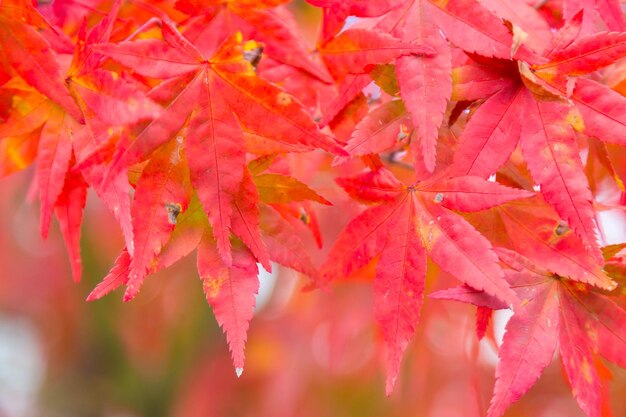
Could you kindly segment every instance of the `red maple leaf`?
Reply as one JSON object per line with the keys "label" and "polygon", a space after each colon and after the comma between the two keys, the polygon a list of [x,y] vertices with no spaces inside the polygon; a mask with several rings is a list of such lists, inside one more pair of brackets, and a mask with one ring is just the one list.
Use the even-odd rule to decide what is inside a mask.
{"label": "red maple leaf", "polygon": [[[600,416],[603,403],[609,400],[602,395],[600,379],[597,372],[595,354],[599,353],[607,359],[623,366],[623,354],[626,350],[626,340],[623,336],[626,323],[626,312],[609,296],[586,284],[581,284],[547,270],[515,252],[499,248],[497,252],[502,261],[509,269],[505,271],[506,278],[521,300],[522,308],[518,309],[506,325],[506,332],[499,353],[494,393],[488,413],[489,417],[500,417],[509,406],[523,396],[536,382],[545,368],[550,364],[558,344],[562,363],[572,388],[572,392],[582,410],[589,416]],[[434,298],[458,300],[492,308],[506,308],[495,301],[484,301],[490,297],[481,292],[471,292],[453,288],[432,294]]]}
{"label": "red maple leaf", "polygon": [[[7,176],[35,162],[33,192],[40,196],[42,233],[45,237],[56,214],[76,281],[82,276],[79,244],[87,191],[91,187],[119,221],[126,244],[108,274],[87,298],[93,301],[124,285],[126,302],[136,296],[145,279],[194,251],[205,295],[225,333],[238,375],[243,370],[245,344],[259,286],[259,266],[270,272],[278,263],[308,276],[316,286],[375,270],[373,285],[375,318],[387,349],[387,393],[391,391],[421,313],[428,257],[439,267],[429,270],[428,280],[454,275],[465,285],[432,295],[476,304],[477,337],[486,335],[493,310],[515,306],[501,349],[490,416],[500,415],[533,385],[558,348],[575,397],[587,415],[597,416],[606,400],[600,385],[600,354],[624,367],[624,312],[622,308],[626,274],[622,244],[601,248],[611,227],[600,211],[623,208],[626,176],[626,84],[623,75],[626,46],[625,22],[618,0],[568,0],[545,2],[506,0],[314,0],[289,6],[287,0],[61,1],[35,6],[27,0],[2,0],[0,8],[0,176]],[[333,234],[334,215],[356,205],[355,200],[368,206],[342,230],[320,272],[314,260],[325,236]],[[305,40],[298,13],[311,5],[320,9],[321,34]],[[351,199],[338,197],[326,182],[336,177]],[[340,207],[323,209],[318,221],[314,203],[331,206],[331,200]]]}
{"label": "red maple leaf", "polygon": [[[180,35],[172,23],[164,22],[162,28],[165,41],[141,41],[102,45],[99,50],[140,73],[155,77],[170,77],[167,81],[155,88],[150,95],[167,104],[165,111],[142,131],[137,138],[111,167],[109,177],[115,178],[123,168],[143,160],[164,143],[180,135],[186,153],[195,156],[189,159],[191,180],[207,212],[220,251],[227,265],[231,263],[229,241],[234,198],[243,180],[245,157],[242,129],[267,139],[286,144],[289,151],[291,144],[307,147],[319,146],[338,153],[342,152],[333,140],[320,133],[314,123],[295,100],[281,89],[258,78],[251,64],[245,59],[245,51],[258,48],[254,41],[241,45],[241,35],[236,35],[225,42],[215,56],[209,60],[192,44]],[[277,120],[270,126],[260,121],[267,117]],[[207,181],[214,183],[216,187],[210,186]]]}
{"label": "red maple leaf", "polygon": [[[576,130],[605,141],[623,144],[623,136],[617,136],[626,124],[620,111],[626,104],[626,99],[591,80],[570,78],[594,71],[626,54],[622,34],[600,33],[576,39],[580,19],[580,15],[560,30],[550,41],[543,53],[542,61],[529,65],[523,60],[518,61],[519,73],[510,62],[501,63],[498,85],[507,77],[511,82],[489,97],[475,112],[461,135],[458,151],[455,156],[455,172],[460,175],[465,174],[487,176],[495,172],[509,157],[519,142],[532,177],[541,188],[541,192],[600,261],[601,257],[596,234],[592,197],[587,180],[583,172],[575,134]],[[481,77],[480,73],[474,69],[474,77]],[[570,95],[575,107],[568,101]]]}
{"label": "red maple leaf", "polygon": [[356,199],[379,204],[367,209],[348,224],[330,250],[329,256],[322,268],[323,281],[348,275],[370,262],[374,257],[379,256],[374,287],[376,320],[381,327],[388,350],[388,364],[387,393],[391,392],[398,373],[402,355],[417,325],[424,287],[427,254],[442,268],[474,288],[479,289],[509,304],[517,304],[517,299],[505,282],[490,243],[468,223],[452,210],[469,211],[484,210],[507,201],[532,196],[528,191],[510,188],[475,177],[462,177],[448,178],[440,176],[407,187],[396,179],[391,172],[382,168],[353,177],[338,179],[338,183]]}

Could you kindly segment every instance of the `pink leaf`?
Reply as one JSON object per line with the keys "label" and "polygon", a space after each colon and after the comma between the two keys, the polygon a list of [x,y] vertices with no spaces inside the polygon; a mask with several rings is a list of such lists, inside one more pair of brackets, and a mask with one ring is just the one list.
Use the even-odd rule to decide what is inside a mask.
{"label": "pink leaf", "polygon": [[420,201],[422,207],[419,212],[418,223],[423,242],[430,256],[443,270],[452,274],[470,286],[479,290],[484,290],[487,294],[495,296],[509,305],[518,303],[517,298],[504,279],[502,271],[498,265],[498,258],[492,250],[491,244],[467,222],[463,218],[432,202]]}
{"label": "pink leaf", "polygon": [[374,284],[374,300],[376,321],[381,328],[387,349],[387,362],[388,370],[386,386],[387,395],[391,394],[400,369],[401,360],[404,352],[415,331],[423,299],[424,279],[426,272],[426,254],[415,226],[414,219],[416,207],[412,202],[406,202],[390,219],[390,223],[387,230],[388,238],[377,266],[376,278]]}
{"label": "pink leaf", "polygon": [[206,233],[198,248],[197,266],[207,300],[211,307],[218,323],[225,333],[229,346],[234,366],[239,370],[244,368],[244,350],[250,321],[253,315],[255,303],[255,297],[259,290],[258,272],[255,259],[247,249],[233,249],[232,267],[228,267],[224,264],[221,256],[216,249],[215,242]]}
{"label": "pink leaf", "polygon": [[356,126],[349,141],[344,149],[353,156],[360,156],[372,153],[379,153],[392,147],[398,143],[403,137],[406,138],[410,121],[408,119],[403,102],[399,100],[392,100],[377,107],[370,111]]}
{"label": "pink leaf", "polygon": [[402,55],[424,55],[431,56],[436,53],[431,47],[402,41],[388,34],[374,30],[362,29],[348,29],[338,35],[320,49],[319,53],[331,72],[336,78],[349,73],[361,73],[367,65],[387,63]]}
{"label": "pink leaf", "polygon": [[572,392],[580,407],[588,417],[600,417],[602,413],[601,383],[594,364],[593,346],[585,331],[585,320],[580,309],[571,298],[569,291],[565,286],[561,286],[559,290],[560,308],[560,320],[559,343],[562,362],[572,388]]}
{"label": "pink leaf", "polygon": [[592,136],[604,141],[624,146],[626,146],[626,99],[620,94],[603,85],[591,80],[581,78],[577,79],[572,98],[583,117],[584,127],[584,131],[587,135]]}
{"label": "pink leaf", "polygon": [[127,283],[131,260],[130,256],[126,249],[124,249],[117,258],[113,266],[107,275],[92,291],[87,298],[87,301],[93,301],[101,298],[117,288]]}
{"label": "pink leaf", "polygon": [[395,202],[390,204],[385,204],[368,209],[352,220],[341,233],[331,248],[327,259],[322,267],[323,281],[329,281],[341,276],[347,276],[366,265],[374,258],[384,245],[387,235],[386,230],[393,215],[400,205]]}
{"label": "pink leaf", "polygon": [[401,56],[396,63],[396,72],[401,96],[411,116],[416,135],[411,142],[411,146],[416,150],[419,145],[426,169],[430,172],[434,170],[436,159],[436,147],[439,128],[442,124],[445,110],[452,91],[451,68],[451,57],[449,45],[442,36],[438,28],[433,22],[430,8],[423,7],[424,1],[416,1],[410,7],[407,13],[402,15],[404,24],[396,26],[393,34],[405,41],[420,43],[432,47],[436,54],[435,56]]}
{"label": "pink leaf", "polygon": [[582,165],[573,129],[564,119],[569,110],[566,105],[557,101],[537,100],[528,92],[525,101],[525,115],[522,130],[521,148],[530,171],[533,177],[541,187],[541,191],[545,198],[568,223],[584,243],[587,248],[592,251],[599,261],[602,260],[597,239],[592,202],[593,198]]}
{"label": "pink leaf", "polygon": [[265,205],[261,207],[261,214],[263,234],[262,238],[272,260],[282,265],[304,274],[308,276],[316,282],[318,279],[318,272],[309,255],[307,248],[302,240],[298,235],[294,233],[294,225],[289,223],[272,208]]}
{"label": "pink leaf", "polygon": [[564,49],[556,50],[551,54],[549,63],[534,66],[533,68],[543,77],[562,77],[566,75],[582,75],[596,70],[611,64],[622,57],[626,56],[626,33],[604,32],[603,32],[580,38],[572,43]]}
{"label": "pink leaf", "polygon": [[249,171],[245,168],[240,190],[234,203],[234,207],[232,221],[232,229],[234,234],[241,238],[257,259],[268,272],[272,271],[269,254],[266,246],[261,237],[259,226],[259,194]]}
{"label": "pink leaf", "polygon": [[44,238],[47,236],[55,204],[62,190],[72,154],[72,135],[79,125],[68,115],[61,110],[57,108],[45,124],[40,137],[37,155],[37,165],[36,176],[39,189],[39,194],[41,205],[41,233]]}
{"label": "pink leaf", "polygon": [[337,95],[328,101],[328,105],[322,109],[323,117],[319,123],[320,127],[326,127],[352,100],[356,98],[367,85],[371,83],[371,77],[367,74],[348,74],[338,82],[338,90]]}
{"label": "pink leaf", "polygon": [[192,184],[196,190],[209,219],[218,245],[218,249],[228,267],[231,263],[230,231],[235,199],[240,189],[244,174],[245,160],[245,150],[241,147],[242,139],[241,133],[234,115],[223,104],[213,102],[212,88],[208,85],[203,85],[201,96],[201,103],[206,103],[191,121],[185,141],[185,152],[188,160]]}
{"label": "pink leaf", "polygon": [[457,175],[472,175],[486,178],[497,171],[507,160],[517,145],[520,136],[523,119],[522,113],[524,100],[523,87],[519,85],[511,85],[486,100],[474,113],[461,134],[459,145],[454,157],[453,173]]}
{"label": "pink leaf", "polygon": [[150,271],[151,265],[155,257],[161,250],[169,238],[180,213],[186,210],[191,196],[191,190],[188,183],[181,145],[178,141],[172,141],[154,155],[142,173],[136,186],[134,200],[131,208],[134,242],[134,250],[130,267],[129,279],[124,297],[125,302],[131,300],[138,292],[146,276]]}
{"label": "pink leaf", "polygon": [[489,295],[483,291],[477,290],[467,285],[455,287],[448,289],[440,290],[430,294],[429,297],[434,299],[451,300],[470,304],[492,310],[499,310],[509,308],[506,304],[494,297]]}
{"label": "pink leaf", "polygon": [[542,277],[525,276],[521,274],[514,274],[515,278],[510,281],[513,287],[518,287],[518,295],[526,305],[523,309],[517,311],[507,324],[503,342],[498,354],[499,359],[496,371],[496,381],[493,395],[487,416],[492,417],[502,416],[508,407],[522,397],[537,381],[546,367],[551,363],[557,343],[559,323],[559,306],[556,295],[556,281],[551,281],[543,285],[527,285],[528,279],[532,283],[541,282]]}
{"label": "pink leaf", "polygon": [[460,0],[454,1],[430,0],[434,7],[430,7],[435,21],[441,28],[448,39],[453,43],[466,51],[479,54],[484,56],[505,59],[511,59],[512,36],[501,20],[484,7],[476,0]]}
{"label": "pink leaf", "polygon": [[525,190],[517,189],[504,186],[495,182],[487,181],[479,177],[471,176],[463,176],[438,181],[434,184],[420,190],[425,195],[432,195],[433,200],[438,200],[445,207],[452,210],[457,210],[467,212],[485,210],[516,199],[532,197],[533,193]]}
{"label": "pink leaf", "polygon": [[370,171],[354,176],[337,178],[336,181],[352,198],[365,202],[370,202],[393,201],[399,197],[406,187],[388,170],[383,167],[375,171]]}
{"label": "pink leaf", "polygon": [[80,281],[82,272],[82,264],[80,252],[80,246],[81,226],[83,218],[83,210],[85,206],[88,187],[83,178],[80,174],[69,173],[66,178],[64,187],[56,203],[55,212],[67,248],[74,280],[76,282]]}

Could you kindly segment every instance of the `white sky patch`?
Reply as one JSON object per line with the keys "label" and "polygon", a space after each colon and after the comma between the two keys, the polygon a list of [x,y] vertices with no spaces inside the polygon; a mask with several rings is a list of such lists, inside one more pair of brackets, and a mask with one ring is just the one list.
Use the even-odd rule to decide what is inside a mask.
{"label": "white sky patch", "polygon": [[513,315],[513,311],[509,309],[500,310],[494,311],[493,318],[493,323],[494,335],[499,347],[502,343],[506,325],[510,319]]}
{"label": "white sky patch", "polygon": [[598,211],[597,215],[599,221],[599,225],[602,230],[602,235],[607,245],[610,244],[622,243],[626,241],[626,214],[621,210],[607,210],[605,211]]}
{"label": "white sky patch", "polygon": [[24,319],[0,315],[0,415],[10,417],[30,417],[36,415],[37,395],[43,381],[45,370],[45,362],[39,339],[36,331],[31,324]]}
{"label": "white sky patch", "polygon": [[354,16],[348,16],[340,33],[348,29],[354,25],[360,20],[358,17]]}
{"label": "white sky patch", "polygon": [[[501,347],[506,325],[513,315],[513,310],[508,309],[494,311],[492,317],[492,321],[495,339],[498,347]],[[491,342],[485,337],[480,341],[479,362],[495,367],[497,365],[498,357],[498,353],[495,349],[492,342]]]}
{"label": "white sky patch", "polygon": [[276,283],[277,277],[277,272],[276,272],[279,268],[278,264],[272,263],[272,271],[271,273],[265,270],[261,264],[257,262],[258,272],[259,270],[258,276],[260,285],[258,294],[256,298],[255,313],[263,309],[267,305],[271,298]]}
{"label": "white sky patch", "polygon": [[376,101],[380,99],[382,93],[380,87],[373,82],[372,82],[366,86],[362,91],[370,101]]}

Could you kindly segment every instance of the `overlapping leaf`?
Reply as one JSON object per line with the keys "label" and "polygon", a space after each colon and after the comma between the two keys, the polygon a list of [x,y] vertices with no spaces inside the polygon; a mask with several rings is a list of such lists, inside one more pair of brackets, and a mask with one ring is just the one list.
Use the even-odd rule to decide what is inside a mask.
{"label": "overlapping leaf", "polygon": [[82,116],[77,105],[71,97],[64,84],[61,67],[57,55],[51,48],[49,43],[43,35],[37,30],[36,26],[47,26],[45,20],[31,5],[27,5],[24,1],[4,1],[0,6],[0,44],[3,51],[4,58],[14,71],[33,87],[59,105],[76,120],[82,120]]}
{"label": "overlapping leaf", "polygon": [[[313,200],[329,204],[326,200],[300,182],[288,176],[264,172],[268,165],[253,162],[255,176],[245,167],[241,188],[233,199],[232,232],[242,241],[234,240],[231,266],[227,265],[218,251],[219,245],[215,239],[200,197],[191,194],[189,162],[184,151],[182,139],[167,142],[153,153],[137,182],[132,209],[135,250],[133,256],[125,249],[117,259],[109,274],[91,293],[87,300],[98,299],[122,285],[126,285],[125,301],[133,298],[147,276],[171,265],[197,248],[198,252],[198,271],[203,281],[208,302],[212,306],[216,319],[225,331],[236,369],[243,369],[245,340],[254,305],[258,282],[256,262],[260,262],[269,271],[273,261],[314,277],[318,274],[293,226],[272,208],[290,204],[294,201]],[[274,176],[282,177],[278,182],[266,182]],[[260,185],[258,191],[255,181]]]}
{"label": "overlapping leaf", "polygon": [[417,43],[404,42],[392,36],[381,31],[356,28],[352,28],[344,31],[320,47],[318,51],[324,61],[335,78],[339,79],[348,74],[357,74],[363,72],[366,66],[370,65],[387,63],[403,55],[434,55],[435,51],[433,48]]}
{"label": "overlapping leaf", "polygon": [[324,280],[347,275],[364,266],[379,254],[374,290],[377,321],[382,329],[388,352],[388,364],[387,393],[391,392],[398,373],[402,355],[415,330],[421,305],[424,286],[426,254],[445,271],[453,274],[473,288],[480,289],[510,305],[518,303],[516,298],[504,280],[490,243],[460,216],[450,210],[473,211],[482,210],[511,200],[531,196],[529,192],[509,188],[474,177],[438,178],[406,187],[387,171],[382,169],[350,178],[338,180],[345,190],[355,198],[380,204],[368,209],[351,221],[337,239],[323,268]]}
{"label": "overlapping leaf", "polygon": [[339,0],[306,0],[313,5],[323,8],[324,12],[324,16],[322,36],[322,42],[328,41],[332,37],[336,35],[344,26],[346,18],[350,16],[367,17],[373,17],[380,16],[398,7],[402,4],[402,0],[382,0],[374,2],[365,2],[357,0],[349,0],[345,1]]}
{"label": "overlapping leaf", "polygon": [[[501,416],[512,403],[518,400],[534,385],[551,361],[558,344],[562,363],[572,387],[572,392],[582,410],[589,416],[601,416],[603,403],[608,400],[602,397],[601,386],[595,363],[596,352],[621,365],[623,361],[617,352],[623,352],[626,347],[625,328],[626,312],[608,296],[597,292],[589,286],[578,284],[564,277],[554,274],[514,252],[498,248],[499,257],[507,267],[506,278],[522,301],[523,308],[519,309],[508,323],[499,355],[494,393],[487,416]],[[462,298],[456,297],[456,291],[447,290],[434,294],[435,298],[454,299],[483,306],[485,294],[475,293]]]}
{"label": "overlapping leaf", "polygon": [[[236,115],[243,126],[256,133],[279,142],[296,143],[311,147],[316,145],[338,152],[342,152],[333,141],[320,133],[313,122],[294,99],[277,87],[263,81],[256,76],[250,63],[244,59],[244,50],[257,48],[255,43],[241,44],[241,36],[231,37],[210,61],[169,23],[163,22],[163,34],[167,42],[138,41],[119,44],[102,45],[99,50],[141,73],[156,77],[178,76],[155,88],[154,95],[169,94],[165,112],[146,127],[111,169],[111,177],[116,177],[121,169],[147,158],[157,147],[170,140],[188,123],[187,133],[181,135],[186,153],[195,157],[189,158],[191,179],[207,212],[220,252],[228,266],[231,261],[229,241],[234,199],[240,188],[244,171],[245,153],[241,130]],[[271,127],[262,120],[275,119]],[[184,65],[173,66],[173,61]]]}
{"label": "overlapping leaf", "polygon": [[546,269],[558,275],[606,289],[612,289],[614,285],[602,269],[602,265],[598,263],[593,254],[583,248],[581,242],[569,227],[563,222],[549,205],[540,196],[535,198],[507,203],[484,212],[471,213],[467,215],[469,221],[495,245],[506,247],[519,253],[528,258],[533,262],[542,264]]}
{"label": "overlapping leaf", "polygon": [[568,77],[588,73],[606,65],[624,54],[621,34],[597,34],[574,40],[578,32],[576,20],[558,33],[544,51],[549,62],[531,65],[534,72],[526,71],[524,62],[520,64],[523,83],[513,77],[510,84],[489,98],[475,113],[462,134],[459,151],[455,157],[455,172],[488,176],[504,164],[519,141],[533,178],[541,187],[541,192],[599,260],[600,256],[591,195],[578,153],[574,129],[611,142],[621,142],[614,132],[624,128],[619,109],[626,100],[608,89],[590,80],[580,79],[574,81],[572,98],[577,108],[573,108],[564,100],[570,90]]}
{"label": "overlapping leaf", "polygon": [[[184,32],[185,36],[194,42],[202,52],[209,55],[213,54],[221,43],[235,32],[241,32],[246,39],[253,39],[263,43],[264,47],[262,51],[274,59],[302,70],[323,81],[328,82],[332,81],[331,77],[322,65],[314,60],[304,41],[297,31],[295,23],[290,13],[282,7],[274,8],[288,2],[286,0],[274,1],[255,1],[243,0],[224,2],[202,2],[194,0],[180,0],[175,3],[178,9],[192,16],[192,20],[188,24]],[[261,49],[250,54],[258,53],[260,59]]]}
{"label": "overlapping leaf", "polygon": [[[93,189],[120,221],[126,245],[107,276],[88,297],[95,299],[126,285],[125,300],[135,296],[146,277],[171,265],[197,248],[198,269],[208,301],[226,335],[238,375],[243,370],[245,341],[259,286],[257,262],[270,271],[274,261],[306,274],[322,287],[375,261],[375,317],[387,346],[388,392],[392,389],[404,353],[419,321],[428,255],[444,271],[458,277],[466,285],[435,295],[478,305],[477,333],[484,336],[492,310],[517,305],[500,350],[496,387],[489,415],[500,415],[536,382],[558,345],[567,378],[583,411],[597,417],[603,403],[596,353],[624,367],[626,315],[613,296],[624,294],[623,246],[604,248],[597,211],[617,207],[623,184],[620,162],[626,135],[626,98],[620,60],[626,55],[624,20],[617,0],[569,0],[534,3],[510,0],[405,0],[366,1],[308,0],[324,13],[317,49],[310,51],[285,0],[177,1],[152,4],[124,3],[123,15],[134,19],[117,19],[121,0],[97,5],[98,15],[78,16],[85,5],[57,1],[48,11],[60,28],[47,21],[30,1],[3,0],[0,9],[0,177],[37,163],[34,174],[41,203],[41,231],[46,234],[54,212],[67,245],[74,279],[81,277],[80,229],[88,187]],[[309,186],[330,173],[353,173],[359,160],[333,167],[321,151],[308,157],[283,155],[318,149],[357,158],[373,170],[337,181],[355,200],[370,205],[340,233],[320,276],[308,253],[330,228],[319,224],[311,203],[331,204]],[[542,196],[525,199],[534,185]],[[349,159],[335,158],[336,166]]]}
{"label": "overlapping leaf", "polygon": [[513,56],[527,58],[533,55],[523,47],[516,51],[513,47],[513,35],[496,15],[492,13],[477,0],[459,0],[455,1],[431,0],[432,4],[437,7],[432,8],[433,17],[450,41],[466,51],[489,57],[509,59]]}
{"label": "overlapping leaf", "polygon": [[398,81],[400,95],[410,114],[415,131],[411,143],[415,155],[423,155],[423,161],[426,168],[430,173],[434,170],[436,159],[436,144],[439,128],[442,124],[446,106],[451,94],[451,56],[450,49],[433,18],[432,6],[425,0],[416,0],[408,4],[408,6],[388,15],[379,26],[385,29],[389,28],[394,35],[407,42],[413,42],[431,47],[435,52],[435,56],[402,56],[396,62],[396,77]]}

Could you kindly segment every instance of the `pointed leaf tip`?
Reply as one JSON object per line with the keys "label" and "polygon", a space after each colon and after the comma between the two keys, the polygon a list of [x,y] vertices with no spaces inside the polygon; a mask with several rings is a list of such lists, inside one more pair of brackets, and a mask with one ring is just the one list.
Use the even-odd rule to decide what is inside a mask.
{"label": "pointed leaf tip", "polygon": [[138,288],[132,285],[128,285],[123,297],[123,301],[126,303],[131,301],[137,294],[138,292]]}
{"label": "pointed leaf tip", "polygon": [[393,376],[389,375],[386,381],[385,393],[388,398],[392,395],[394,389],[397,376]]}
{"label": "pointed leaf tip", "polygon": [[87,297],[87,301],[93,301],[101,298],[112,291],[116,289],[120,286],[128,282],[128,270],[131,259],[128,252],[125,248],[116,260],[114,265],[106,276],[92,291]]}

